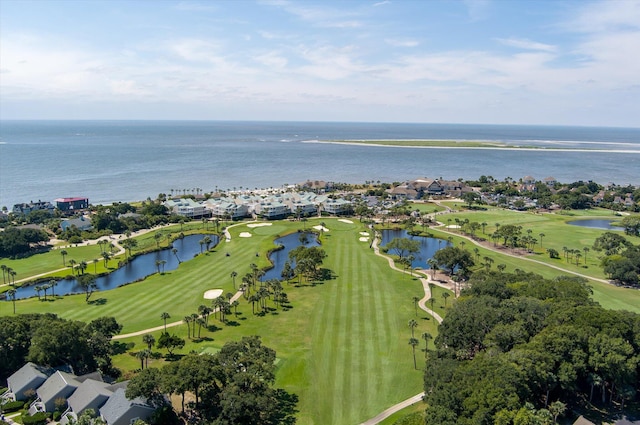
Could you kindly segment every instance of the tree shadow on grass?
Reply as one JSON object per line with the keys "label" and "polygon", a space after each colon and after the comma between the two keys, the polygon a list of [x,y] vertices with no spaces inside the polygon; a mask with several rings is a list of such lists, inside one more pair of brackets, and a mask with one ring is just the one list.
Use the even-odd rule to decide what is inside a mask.
{"label": "tree shadow on grass", "polygon": [[230,320],[226,322],[227,327],[228,326],[232,326],[233,327],[240,326],[240,323],[234,320]]}
{"label": "tree shadow on grass", "polygon": [[88,301],[88,304],[92,305],[101,306],[106,304],[108,300],[105,298],[99,298],[94,300]]}
{"label": "tree shadow on grass", "polygon": [[129,344],[118,341],[112,341],[111,346],[112,354],[116,355],[119,354],[123,354],[127,352],[130,348],[129,349]]}
{"label": "tree shadow on grass", "polygon": [[211,332],[215,332],[220,330],[223,329],[213,324],[206,326],[207,331]]}

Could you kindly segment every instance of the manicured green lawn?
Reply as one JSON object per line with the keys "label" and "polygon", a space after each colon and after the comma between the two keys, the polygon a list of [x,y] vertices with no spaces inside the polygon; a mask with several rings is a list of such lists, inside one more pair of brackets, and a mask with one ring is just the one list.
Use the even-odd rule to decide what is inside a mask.
{"label": "manicured green lawn", "polygon": [[[190,341],[180,352],[214,350],[222,346],[225,341],[238,339],[245,335],[261,335],[265,344],[275,349],[279,360],[276,384],[299,395],[299,424],[355,424],[374,416],[387,407],[422,391],[422,373],[414,369],[408,321],[414,318],[418,323],[415,333],[420,342],[416,350],[418,369],[424,368],[424,341],[419,336],[425,331],[437,335],[436,321],[420,310],[416,316],[412,299],[424,295],[418,280],[391,270],[385,260],[376,256],[367,243],[358,241],[362,227],[356,220],[351,224],[332,219],[317,219],[307,223],[281,222],[265,227],[249,228],[243,224],[231,228],[232,241],[219,244],[214,251],[182,264],[177,270],[161,275],[154,275],[141,282],[93,295],[94,304],[86,305],[83,296],[68,296],[46,303],[33,299],[17,302],[18,313],[51,311],[63,317],[87,321],[103,315],[114,315],[124,326],[123,333],[163,325],[159,315],[164,311],[171,313],[170,323],[196,311],[199,305],[205,303],[202,296],[206,289],[220,288],[227,292],[233,292],[230,272],[238,272],[237,283],[250,269],[249,264],[265,265],[264,253],[271,247],[275,236],[324,221],[329,230],[323,237],[323,246],[328,254],[324,266],[333,271],[335,278],[315,285],[284,285],[292,306],[289,310],[275,309],[263,317],[253,315],[250,303],[242,302],[237,315],[226,326],[210,316],[210,324],[220,329],[211,331],[202,330],[202,342]],[[115,365],[128,370],[139,368],[139,361],[127,353],[115,357]],[[141,335],[121,341],[135,343],[134,352],[143,347]],[[184,324],[169,330],[185,338],[188,329]],[[435,310],[445,311],[439,289],[436,293]],[[2,314],[9,314],[11,303],[2,303]],[[251,232],[251,238],[238,238],[240,232]],[[150,365],[159,364],[158,360],[151,360]]]}

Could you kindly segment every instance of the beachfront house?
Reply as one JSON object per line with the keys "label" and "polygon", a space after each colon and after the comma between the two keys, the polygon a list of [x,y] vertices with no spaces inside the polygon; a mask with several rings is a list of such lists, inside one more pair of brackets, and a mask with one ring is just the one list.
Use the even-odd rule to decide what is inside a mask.
{"label": "beachfront house", "polygon": [[46,211],[52,215],[55,209],[54,205],[47,201],[39,201],[37,202],[21,203],[13,205],[12,212],[15,215],[23,215],[25,216],[34,211]]}
{"label": "beachfront house", "polygon": [[351,202],[341,198],[336,199],[329,199],[323,203],[323,211],[329,214],[334,215],[342,215],[351,214],[353,207]]}
{"label": "beachfront house", "polygon": [[249,209],[248,205],[242,202],[242,200],[230,198],[222,198],[218,199],[204,201],[204,206],[210,213],[214,217],[218,217],[224,219],[238,220],[249,216]]}
{"label": "beachfront house", "polygon": [[288,205],[281,202],[274,197],[272,197],[254,205],[254,212],[256,215],[266,219],[282,219],[288,216],[292,212]]}
{"label": "beachfront house", "polygon": [[68,198],[59,198],[54,200],[57,209],[63,212],[72,212],[89,208],[89,199],[84,197],[70,197]]}
{"label": "beachfront house", "polygon": [[173,213],[184,217],[193,218],[198,218],[210,215],[210,212],[206,210],[204,205],[190,198],[182,198],[178,199],[170,199],[162,203]]}

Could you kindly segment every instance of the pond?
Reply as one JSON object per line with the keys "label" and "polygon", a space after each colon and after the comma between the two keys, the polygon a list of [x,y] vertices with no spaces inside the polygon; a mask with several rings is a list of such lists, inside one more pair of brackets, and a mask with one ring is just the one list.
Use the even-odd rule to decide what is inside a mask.
{"label": "pond", "polygon": [[[306,242],[304,245],[308,248],[320,246],[316,234],[309,232],[305,233],[293,233],[283,237],[278,238],[273,242],[277,245],[281,245],[285,248],[272,252],[269,257],[274,267],[268,270],[260,280],[265,281],[272,279],[282,279],[281,275],[285,262],[289,260],[289,252],[303,244],[300,239],[300,235],[306,235]],[[296,263],[292,263],[291,266],[294,267]]]}
{"label": "pond", "polygon": [[381,245],[383,247],[388,243],[395,238],[406,238],[420,241],[420,251],[414,255],[415,259],[412,263],[412,267],[415,268],[429,269],[430,268],[427,262],[439,249],[452,245],[447,240],[422,236],[413,236],[403,229],[401,230],[383,230]]}
{"label": "pond", "polygon": [[623,231],[624,229],[623,227],[617,226],[612,225],[613,219],[588,219],[584,220],[580,220],[568,221],[567,224],[583,227],[594,228],[599,229],[610,230]]}
{"label": "pond", "polygon": [[[164,272],[176,269],[180,262],[188,261],[201,252],[200,240],[207,235],[213,240],[210,248],[218,244],[220,238],[216,235],[210,235],[194,234],[174,241],[171,248],[137,256],[131,261],[111,273],[97,278],[96,283],[99,291],[113,289],[139,280],[159,271],[156,261],[165,261],[166,263],[160,266]],[[59,281],[54,289],[56,296],[69,294],[84,293],[83,289],[79,286],[76,279],[64,279]],[[35,289],[36,285],[32,285],[16,288],[16,299],[22,299],[37,296]],[[177,249],[176,255],[172,252],[173,248]],[[47,294],[51,295],[51,290],[47,290]],[[89,261],[88,270],[92,268]]]}

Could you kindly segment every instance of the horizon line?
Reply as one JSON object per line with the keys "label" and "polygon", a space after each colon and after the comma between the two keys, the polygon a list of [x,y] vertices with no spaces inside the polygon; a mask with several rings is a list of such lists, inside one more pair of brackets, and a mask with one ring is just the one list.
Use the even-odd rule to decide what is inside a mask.
{"label": "horizon line", "polygon": [[493,126],[516,127],[566,127],[589,128],[604,128],[627,129],[640,130],[640,126],[593,125],[579,124],[523,124],[487,123],[459,122],[432,122],[388,121],[357,121],[341,120],[337,121],[325,120],[278,120],[256,119],[170,119],[162,118],[158,119],[140,118],[133,119],[121,118],[14,118],[8,119],[0,118],[0,123],[5,122],[116,122],[197,122],[201,123],[208,122],[236,122],[241,123],[245,122],[270,123],[290,123],[343,124],[388,124],[411,125],[450,125],[473,126]]}

